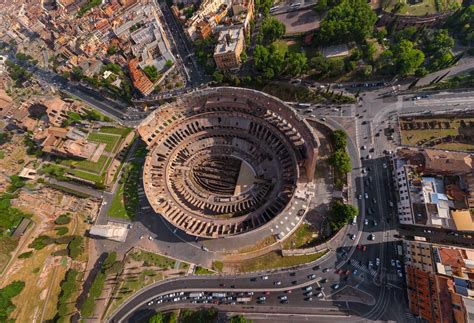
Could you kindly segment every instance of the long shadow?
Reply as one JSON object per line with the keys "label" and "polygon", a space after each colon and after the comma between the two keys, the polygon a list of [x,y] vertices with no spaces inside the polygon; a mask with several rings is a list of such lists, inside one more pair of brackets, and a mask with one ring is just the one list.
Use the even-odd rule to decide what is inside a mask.
{"label": "long shadow", "polygon": [[[102,253],[97,259],[95,263],[93,268],[89,271],[88,275],[83,284],[83,289],[76,302],[76,306],[79,310],[81,308],[87,296],[92,283],[99,272],[100,272],[103,261],[107,258],[107,253]],[[77,313],[71,318],[72,322],[78,322],[80,318],[80,317],[79,313]]]}

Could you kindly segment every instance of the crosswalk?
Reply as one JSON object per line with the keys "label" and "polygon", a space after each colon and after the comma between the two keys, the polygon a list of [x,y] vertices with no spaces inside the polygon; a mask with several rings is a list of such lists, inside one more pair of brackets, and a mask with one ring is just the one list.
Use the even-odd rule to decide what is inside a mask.
{"label": "crosswalk", "polygon": [[368,268],[364,265],[360,265],[359,262],[353,259],[352,258],[350,262],[353,267],[354,267],[358,270],[369,274],[376,277],[377,271],[372,268]]}

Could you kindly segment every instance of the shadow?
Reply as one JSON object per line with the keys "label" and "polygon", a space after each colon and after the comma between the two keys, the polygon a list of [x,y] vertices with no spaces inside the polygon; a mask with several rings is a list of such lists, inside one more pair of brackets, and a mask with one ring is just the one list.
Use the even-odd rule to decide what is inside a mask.
{"label": "shadow", "polygon": [[[89,290],[94,280],[101,269],[103,261],[107,258],[107,253],[102,253],[97,259],[93,267],[89,272],[82,286],[83,286],[81,294],[79,296],[76,301],[76,308],[80,309],[82,306],[84,302],[87,297]],[[80,314],[76,313],[71,319],[72,322],[79,322],[80,318]]]}

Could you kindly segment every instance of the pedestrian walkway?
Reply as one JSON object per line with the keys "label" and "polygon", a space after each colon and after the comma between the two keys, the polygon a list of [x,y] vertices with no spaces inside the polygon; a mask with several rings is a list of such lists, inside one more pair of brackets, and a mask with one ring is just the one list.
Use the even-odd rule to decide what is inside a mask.
{"label": "pedestrian walkway", "polygon": [[359,262],[353,259],[351,259],[350,264],[355,267],[357,270],[362,271],[371,275],[375,277],[377,273],[377,271],[372,268],[368,268],[364,265],[360,265]]}

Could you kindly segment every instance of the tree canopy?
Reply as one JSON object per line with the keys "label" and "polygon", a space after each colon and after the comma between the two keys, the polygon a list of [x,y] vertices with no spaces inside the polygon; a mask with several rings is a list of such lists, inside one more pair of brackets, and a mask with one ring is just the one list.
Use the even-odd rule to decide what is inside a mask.
{"label": "tree canopy", "polygon": [[337,172],[343,173],[345,174],[349,173],[352,169],[352,166],[351,161],[349,156],[345,150],[336,150],[329,159],[330,164],[335,168]]}
{"label": "tree canopy", "polygon": [[273,17],[268,17],[263,20],[259,37],[261,42],[269,44],[280,38],[285,34],[286,28],[284,24],[277,19]]}
{"label": "tree canopy", "polygon": [[412,74],[423,64],[425,57],[424,53],[421,50],[414,48],[414,44],[411,41],[403,39],[398,45],[394,47],[393,52],[393,58],[395,62],[396,69],[401,76],[407,76]]}
{"label": "tree canopy", "polygon": [[338,201],[333,202],[331,206],[330,213],[330,224],[333,231],[337,231],[350,221],[356,216],[358,215],[358,209],[351,205],[345,204],[341,201],[337,200]]}
{"label": "tree canopy", "polygon": [[343,0],[341,3],[329,10],[326,16],[321,23],[320,30],[320,38],[322,42],[333,44],[351,41],[362,41],[373,32],[373,30],[377,17],[365,0]]}

